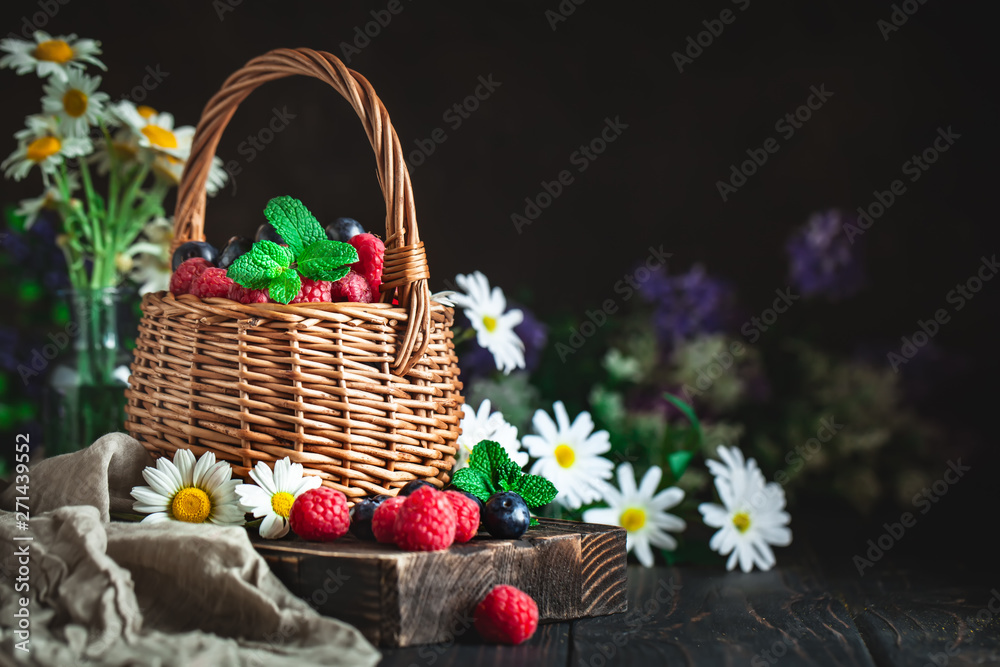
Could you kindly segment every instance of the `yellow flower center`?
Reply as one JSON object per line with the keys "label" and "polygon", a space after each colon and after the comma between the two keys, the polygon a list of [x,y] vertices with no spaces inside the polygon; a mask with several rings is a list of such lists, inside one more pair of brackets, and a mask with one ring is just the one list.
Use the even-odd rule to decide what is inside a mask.
{"label": "yellow flower center", "polygon": [[271,501],[272,508],[276,514],[284,518],[288,518],[294,499],[291,493],[285,492],[278,492],[273,495]]}
{"label": "yellow flower center", "polygon": [[176,137],[172,131],[153,125],[148,125],[142,128],[141,132],[145,135],[152,145],[167,149],[177,148],[178,144]]}
{"label": "yellow flower center", "polygon": [[744,512],[739,512],[733,516],[733,523],[734,525],[740,533],[745,533],[750,525],[750,518],[748,514]]}
{"label": "yellow flower center", "polygon": [[625,528],[628,532],[635,532],[642,528],[646,522],[646,513],[643,509],[637,508],[628,508],[620,516],[620,525]]}
{"label": "yellow flower center", "polygon": [[63,96],[62,101],[65,112],[70,116],[74,118],[82,116],[86,111],[88,107],[88,97],[83,91],[75,89],[70,89]]}
{"label": "yellow flower center", "polygon": [[187,487],[182,489],[175,495],[171,504],[171,511],[174,518],[180,521],[195,523],[202,523],[208,518],[211,512],[211,502],[206,492],[196,487]]}
{"label": "yellow flower center", "polygon": [[36,139],[27,146],[26,157],[30,160],[36,163],[41,162],[59,152],[61,148],[61,143],[59,139],[55,137],[48,136]]}
{"label": "yellow flower center", "polygon": [[42,61],[46,61],[64,64],[72,60],[74,54],[72,49],[66,41],[62,40],[48,40],[38,44],[33,53],[34,57]]}
{"label": "yellow flower center", "polygon": [[496,329],[497,323],[496,318],[489,316],[483,316],[483,323],[487,330],[487,331],[492,333]]}
{"label": "yellow flower center", "polygon": [[152,116],[156,115],[156,111],[152,107],[144,105],[139,105],[136,109],[138,113],[142,118],[147,119],[151,118]]}
{"label": "yellow flower center", "polygon": [[575,452],[569,445],[561,444],[554,449],[554,457],[559,465],[564,468],[569,468],[575,463]]}

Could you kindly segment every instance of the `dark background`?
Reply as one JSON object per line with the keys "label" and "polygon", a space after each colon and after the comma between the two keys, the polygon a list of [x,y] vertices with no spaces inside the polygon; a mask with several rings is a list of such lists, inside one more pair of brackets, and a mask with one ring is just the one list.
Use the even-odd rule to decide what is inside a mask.
{"label": "dark background", "polygon": [[[656,245],[673,254],[671,270],[682,271],[699,262],[736,285],[745,310],[759,314],[788,283],[784,239],[816,209],[866,207],[898,177],[908,188],[865,235],[870,288],[850,301],[811,313],[827,344],[848,353],[863,341],[892,347],[943,306],[947,292],[976,273],[981,256],[998,252],[994,186],[995,66],[985,5],[927,0],[887,41],[876,24],[894,11],[891,2],[702,2],[667,8],[637,3],[584,2],[553,30],[545,11],[559,9],[557,0],[479,4],[402,1],[403,9],[348,62],[378,90],[407,153],[440,126],[449,138],[411,172],[422,236],[428,249],[433,289],[444,289],[444,280],[477,269],[543,316],[556,311],[577,318],[613,295],[613,285]],[[247,60],[274,47],[306,46],[338,54],[386,3],[244,2],[117,3],[71,0],[41,27],[54,34],[76,33],[104,41],[104,89],[116,100],[143,82],[147,66],[169,74],[141,102],[173,113],[179,124],[196,124],[201,108],[225,78]],[[350,106],[318,82],[295,78],[269,84],[244,102],[221,143],[218,155],[242,168],[232,186],[208,203],[208,240],[220,244],[234,233],[253,234],[268,198],[286,193],[301,199],[324,221],[347,214],[378,231],[384,218],[370,147]],[[984,288],[934,339],[954,357],[956,370],[924,408],[960,433],[976,431],[991,444],[995,401],[997,280]],[[3,73],[0,123],[14,132],[42,94],[37,77]],[[725,203],[715,185],[770,136],[781,148]],[[576,180],[519,235],[510,218],[565,168]],[[737,17],[681,74],[671,57],[725,8]],[[939,127],[950,127],[962,137],[914,184],[901,171],[903,163],[932,144]],[[619,117],[629,128],[582,174],[570,163],[570,154],[599,135],[607,117]],[[813,85],[834,94],[789,140],[775,132],[775,122],[805,102]],[[976,483],[955,491],[975,510],[996,508],[989,477],[996,454],[984,446]],[[502,85],[455,130],[442,115],[490,75]],[[252,161],[239,145],[268,124],[276,107],[296,116]],[[38,2],[4,2],[0,34],[16,33],[42,11]],[[4,203],[38,194],[36,177],[17,184],[2,180]],[[954,517],[939,517],[942,530]]]}

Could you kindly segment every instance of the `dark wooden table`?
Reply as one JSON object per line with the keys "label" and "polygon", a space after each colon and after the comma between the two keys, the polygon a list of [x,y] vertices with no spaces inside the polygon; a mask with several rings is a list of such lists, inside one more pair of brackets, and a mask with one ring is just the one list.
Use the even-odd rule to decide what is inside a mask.
{"label": "dark wooden table", "polygon": [[384,651],[383,667],[570,665],[576,667],[683,665],[747,665],[751,667],[809,665],[896,665],[913,666],[1000,665],[1000,568],[988,573],[949,567],[935,573],[932,569],[870,568],[862,577],[852,570],[830,575],[815,563],[808,563],[746,574],[707,567],[628,568],[629,611],[621,614],[541,626],[532,639],[516,648],[482,644],[473,629],[458,628],[453,642]]}

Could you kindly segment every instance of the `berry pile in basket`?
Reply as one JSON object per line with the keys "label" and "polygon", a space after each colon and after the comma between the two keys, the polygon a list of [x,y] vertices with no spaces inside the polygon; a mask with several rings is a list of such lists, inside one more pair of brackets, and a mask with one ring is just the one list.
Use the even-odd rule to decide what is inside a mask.
{"label": "berry pile in basket", "polygon": [[188,294],[202,298],[225,298],[245,304],[346,302],[373,303],[379,300],[385,249],[384,243],[351,218],[339,218],[324,229],[313,215],[299,200],[286,196],[271,199],[264,212],[268,221],[258,228],[254,241],[239,236],[233,237],[221,251],[207,243],[198,241],[187,242],[178,247],[172,258],[173,273],[169,291],[176,296]]}

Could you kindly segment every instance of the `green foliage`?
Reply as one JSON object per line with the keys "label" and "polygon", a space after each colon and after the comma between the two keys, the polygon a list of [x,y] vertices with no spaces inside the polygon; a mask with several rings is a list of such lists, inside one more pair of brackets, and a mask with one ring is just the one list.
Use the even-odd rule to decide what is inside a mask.
{"label": "green foliage", "polygon": [[541,476],[525,474],[516,463],[512,461],[504,448],[495,441],[482,440],[474,447],[469,459],[469,466],[459,470],[453,475],[452,484],[456,487],[474,495],[485,503],[496,492],[513,491],[522,496],[528,506],[533,509],[549,504],[559,492],[549,480]]}

